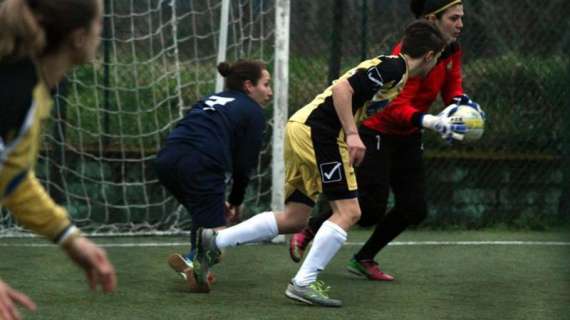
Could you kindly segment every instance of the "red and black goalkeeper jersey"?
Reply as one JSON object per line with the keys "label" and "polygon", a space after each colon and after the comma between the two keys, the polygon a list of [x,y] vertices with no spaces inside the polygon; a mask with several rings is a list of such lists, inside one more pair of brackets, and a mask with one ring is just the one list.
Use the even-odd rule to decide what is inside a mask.
{"label": "red and black goalkeeper jersey", "polygon": [[[420,125],[417,120],[419,113],[426,113],[437,97],[440,92],[443,102],[447,105],[451,103],[453,97],[463,94],[461,67],[461,61],[462,51],[457,43],[453,43],[445,49],[439,61],[426,77],[415,77],[409,78],[401,93],[393,100],[381,111],[372,115],[363,121],[362,125],[366,127],[386,134],[403,135],[407,135],[418,131]],[[393,50],[393,54],[399,54],[401,49],[401,41]]]}

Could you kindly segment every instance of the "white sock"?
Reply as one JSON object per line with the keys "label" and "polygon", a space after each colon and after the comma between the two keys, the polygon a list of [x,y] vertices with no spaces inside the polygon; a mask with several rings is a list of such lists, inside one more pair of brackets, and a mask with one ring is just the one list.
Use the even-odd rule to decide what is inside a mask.
{"label": "white sock", "polygon": [[229,228],[218,231],[218,234],[216,238],[216,244],[219,249],[221,249],[232,246],[235,246],[247,243],[257,242],[271,239],[279,234],[274,212],[267,211],[256,215],[247,220]]}
{"label": "white sock", "polygon": [[294,283],[300,286],[306,286],[316,281],[318,274],[323,271],[330,261],[342,246],[347,238],[347,233],[339,226],[327,219],[322,225],[314,237],[313,244],[304,261],[301,267],[293,279]]}

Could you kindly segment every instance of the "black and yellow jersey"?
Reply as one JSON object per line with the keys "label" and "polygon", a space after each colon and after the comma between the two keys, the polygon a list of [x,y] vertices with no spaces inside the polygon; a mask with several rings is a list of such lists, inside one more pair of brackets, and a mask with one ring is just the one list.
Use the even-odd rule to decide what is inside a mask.
{"label": "black and yellow jersey", "polygon": [[385,100],[389,101],[395,98],[400,92],[408,78],[408,68],[406,60],[402,55],[395,56],[379,56],[362,62],[357,66],[351,69],[338,79],[322,93],[317,96],[308,104],[296,112],[288,121],[303,123],[322,132],[328,132],[337,136],[340,132],[342,127],[333,103],[332,92],[333,85],[339,80],[346,79],[350,84],[353,89],[352,104],[352,112],[357,122],[363,119],[366,114],[364,109],[368,102],[374,98],[375,101]]}
{"label": "black and yellow jersey", "polygon": [[30,60],[23,60],[15,62],[0,62],[0,205],[4,206],[9,209],[18,222],[34,232],[55,240],[71,225],[65,210],[55,204],[34,175],[34,167],[37,160],[40,143],[42,125],[49,116],[53,104],[53,100],[47,87],[40,79],[35,64]]}

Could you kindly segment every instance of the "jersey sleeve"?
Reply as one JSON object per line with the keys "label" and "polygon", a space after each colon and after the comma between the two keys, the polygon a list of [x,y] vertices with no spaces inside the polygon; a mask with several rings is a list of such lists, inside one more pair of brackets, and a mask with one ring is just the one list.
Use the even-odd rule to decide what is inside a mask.
{"label": "jersey sleeve", "polygon": [[413,105],[413,100],[420,88],[422,83],[422,79],[418,77],[412,77],[414,78],[409,78],[400,94],[393,100],[389,104],[385,109],[390,109],[390,112],[388,113],[391,121],[396,123],[400,123],[404,126],[414,122],[414,116],[419,112]]}
{"label": "jersey sleeve", "polygon": [[[396,123],[400,123],[404,125],[415,122],[414,120],[418,110],[413,106],[412,102],[422,85],[422,80],[417,77],[410,77],[406,83],[401,93],[389,104],[389,108],[393,109],[391,116]],[[402,42],[398,42],[391,52],[395,55],[401,53]]]}
{"label": "jersey sleeve", "polygon": [[452,56],[451,68],[448,72],[448,76],[447,76],[443,86],[441,94],[445,105],[449,105],[452,101],[452,98],[458,96],[462,95],[464,93],[462,83],[462,52],[459,48]]}
{"label": "jersey sleeve", "polygon": [[[240,205],[243,201],[246,189],[249,182],[251,173],[257,164],[258,157],[262,144],[263,132],[265,128],[265,120],[262,110],[256,110],[252,115],[241,129],[236,138],[236,147],[233,159],[232,189],[230,194],[228,200],[232,205]],[[253,106],[253,108],[259,108],[259,106]]]}
{"label": "jersey sleeve", "polygon": [[23,179],[13,191],[2,200],[2,204],[9,210],[18,223],[37,234],[42,235],[55,242],[63,231],[71,225],[69,218],[65,209],[55,204],[32,172],[28,170],[23,177]]}
{"label": "jersey sleeve", "polygon": [[0,107],[3,111],[0,121],[0,204],[8,209],[17,222],[26,228],[53,241],[57,242],[63,232],[72,225],[65,209],[55,204],[33,173],[33,169],[37,155],[38,141],[40,135],[42,121],[48,116],[51,105],[51,98],[47,92],[34,94],[34,92],[45,92],[38,89],[38,80],[34,64],[28,60],[17,61],[19,62],[0,64]]}
{"label": "jersey sleeve", "polygon": [[28,60],[24,60],[16,63],[5,64],[0,64],[0,102],[2,113],[0,117],[0,142],[7,146],[13,139],[23,124],[27,114],[32,104],[32,92],[37,82],[37,78],[35,68],[32,62]]}
{"label": "jersey sleeve", "polygon": [[393,86],[399,82],[404,74],[405,70],[401,68],[396,59],[387,59],[374,66],[367,68],[368,69],[362,68],[358,69],[354,74],[347,79],[354,91],[354,96],[359,96],[363,98],[363,100],[369,100],[382,88],[389,85]]}
{"label": "jersey sleeve", "polygon": [[392,53],[393,55],[397,55],[401,53],[401,50],[402,42],[398,42],[400,43],[397,43],[395,47],[393,48]]}

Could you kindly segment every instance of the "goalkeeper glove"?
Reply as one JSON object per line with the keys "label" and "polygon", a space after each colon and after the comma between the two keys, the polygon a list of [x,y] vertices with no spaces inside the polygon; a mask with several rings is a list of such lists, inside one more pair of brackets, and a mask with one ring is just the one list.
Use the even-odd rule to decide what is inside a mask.
{"label": "goalkeeper glove", "polygon": [[458,106],[461,105],[465,105],[471,107],[476,110],[480,113],[483,119],[487,118],[485,113],[481,108],[479,104],[470,99],[468,95],[464,94],[463,95],[454,97],[452,100],[453,102],[450,106],[454,105]]}
{"label": "goalkeeper glove", "polygon": [[465,134],[468,130],[464,123],[451,123],[447,115],[442,112],[436,116],[428,114],[423,114],[421,117],[421,123],[422,127],[430,129],[440,133],[441,137],[445,140],[450,143],[454,140],[458,140],[459,141],[463,140]]}

